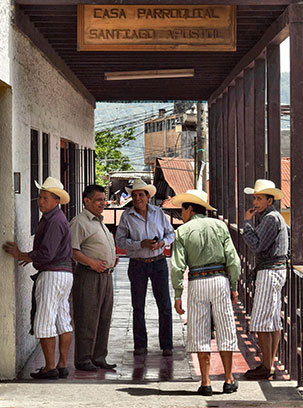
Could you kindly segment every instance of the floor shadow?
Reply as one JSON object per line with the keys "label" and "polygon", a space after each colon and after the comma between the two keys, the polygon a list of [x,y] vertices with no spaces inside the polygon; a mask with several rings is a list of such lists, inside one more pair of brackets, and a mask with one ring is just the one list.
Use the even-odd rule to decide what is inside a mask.
{"label": "floor shadow", "polygon": [[[136,388],[129,387],[125,388],[117,389],[117,391],[128,393],[129,395],[134,396],[140,397],[145,396],[150,396],[154,395],[163,396],[199,396],[196,391],[178,390],[160,390],[156,388]],[[215,391],[214,390],[213,395],[219,395],[223,394],[223,392],[219,392]]]}

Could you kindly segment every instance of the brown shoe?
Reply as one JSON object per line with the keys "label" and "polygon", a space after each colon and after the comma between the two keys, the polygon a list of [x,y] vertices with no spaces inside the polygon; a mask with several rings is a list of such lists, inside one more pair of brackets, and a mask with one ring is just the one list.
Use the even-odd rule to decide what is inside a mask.
{"label": "brown shoe", "polygon": [[146,355],[148,351],[147,348],[135,348],[134,353],[133,351],[134,356]]}
{"label": "brown shoe", "polygon": [[249,370],[244,374],[245,378],[255,380],[267,379],[273,375],[270,369],[268,369],[262,365],[261,365],[257,367],[257,368]]}
{"label": "brown shoe", "polygon": [[164,349],[162,352],[162,356],[165,357],[169,357],[173,355],[173,351],[170,349]]}
{"label": "brown shoe", "polygon": [[97,367],[91,362],[85,362],[83,363],[79,363],[75,364],[75,368],[78,370],[83,371],[97,371]]}

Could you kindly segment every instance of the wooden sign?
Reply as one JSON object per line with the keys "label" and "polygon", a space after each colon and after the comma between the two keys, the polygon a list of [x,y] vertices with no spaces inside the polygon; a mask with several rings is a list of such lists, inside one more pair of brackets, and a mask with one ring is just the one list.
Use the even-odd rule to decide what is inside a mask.
{"label": "wooden sign", "polygon": [[78,5],[78,51],[236,51],[236,6],[212,6],[200,5],[192,6],[174,6],[168,5],[152,6],[142,5],[138,6],[132,5],[117,6],[113,5]]}

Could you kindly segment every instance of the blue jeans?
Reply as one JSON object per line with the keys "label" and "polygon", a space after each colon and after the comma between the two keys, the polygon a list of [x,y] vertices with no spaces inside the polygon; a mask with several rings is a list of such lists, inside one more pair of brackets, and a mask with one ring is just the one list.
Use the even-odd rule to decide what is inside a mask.
{"label": "blue jeans", "polygon": [[131,290],[133,313],[133,327],[134,345],[135,349],[140,348],[147,348],[147,336],[144,311],[148,280],[150,277],[153,292],[157,305],[159,313],[159,340],[161,349],[173,349],[172,338],[172,311],[169,293],[168,278],[168,271],[166,259],[164,258],[154,262],[148,263],[131,259],[129,263],[128,274],[131,285]]}

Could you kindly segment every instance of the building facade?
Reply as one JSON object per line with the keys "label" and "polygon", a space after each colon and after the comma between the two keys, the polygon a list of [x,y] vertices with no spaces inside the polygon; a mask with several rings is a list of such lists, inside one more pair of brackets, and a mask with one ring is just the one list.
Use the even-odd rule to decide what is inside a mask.
{"label": "building facade", "polygon": [[[38,192],[34,185],[34,179],[41,183],[48,175],[62,180],[72,199],[69,207],[63,209],[70,218],[81,204],[79,197],[82,186],[93,179],[94,119],[94,103],[79,92],[61,72],[53,66],[43,53],[14,25],[14,10],[10,0],[2,0],[0,4],[0,183],[2,193],[2,200],[0,216],[1,234],[1,248],[5,241],[16,241],[23,251],[31,251],[35,231],[39,220],[39,214],[36,200]],[[14,379],[37,344],[35,338],[29,335],[32,280],[30,276],[34,271],[32,266],[21,267],[1,249],[0,254],[0,379]]]}

